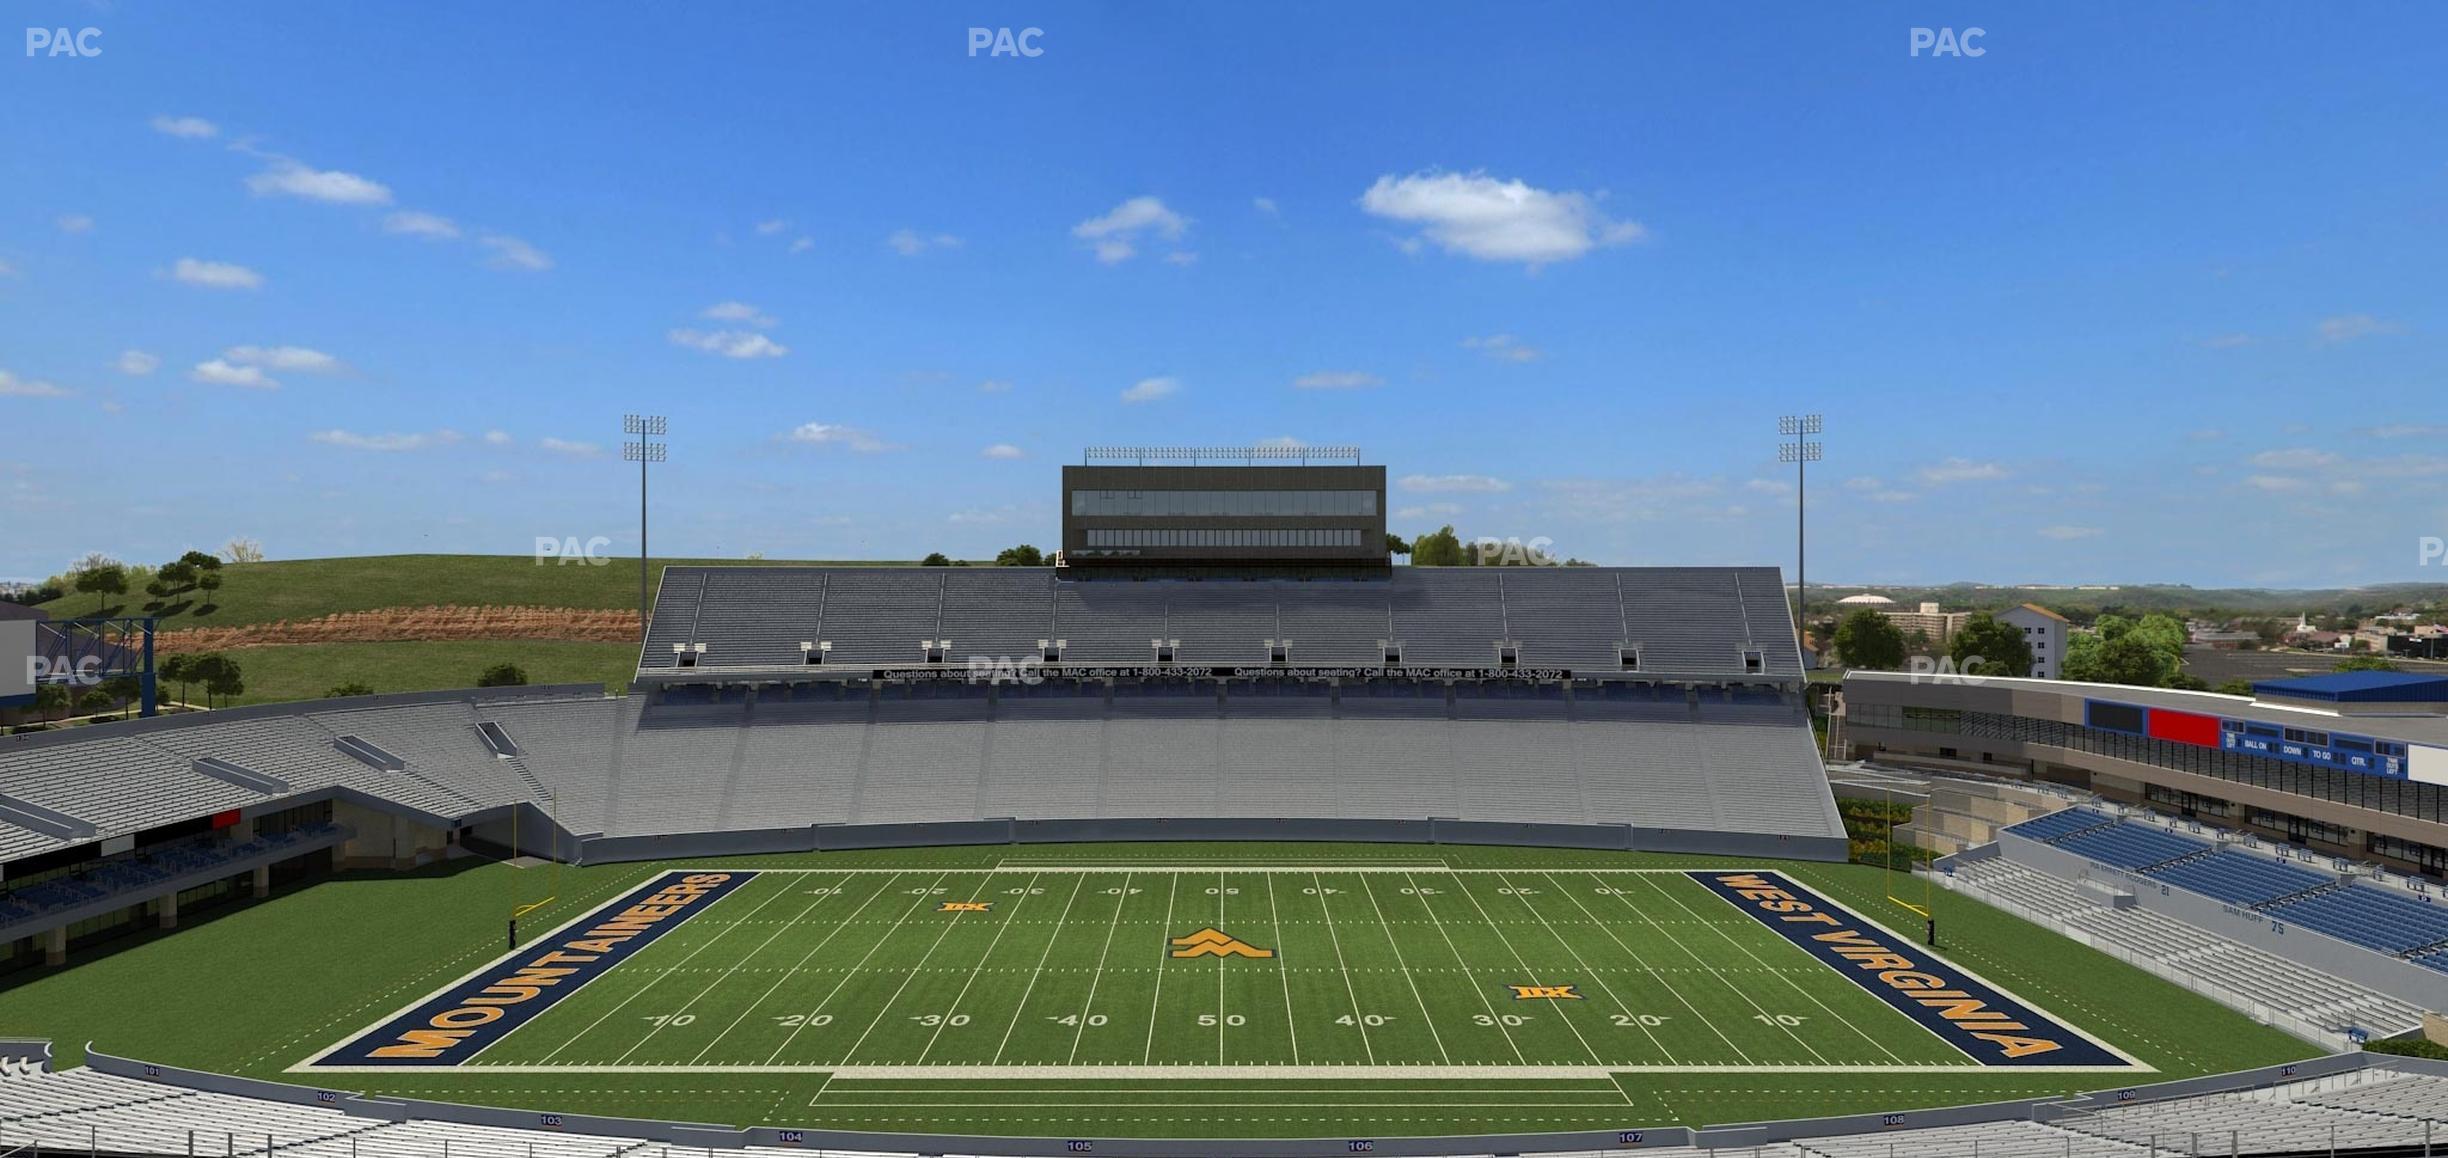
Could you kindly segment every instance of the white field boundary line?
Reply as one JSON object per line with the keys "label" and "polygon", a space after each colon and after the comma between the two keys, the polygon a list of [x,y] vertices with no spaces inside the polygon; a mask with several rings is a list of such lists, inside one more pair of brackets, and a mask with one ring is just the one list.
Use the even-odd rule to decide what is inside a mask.
{"label": "white field boundary line", "polygon": [[[671,874],[709,871],[730,872],[766,871],[741,868],[713,869],[653,869],[628,888],[617,889],[600,904],[576,914],[542,934],[529,937],[525,946],[513,947],[356,1030],[346,1034],[313,1055],[286,1068],[284,1072],[358,1072],[399,1073],[411,1067],[390,1066],[344,1067],[318,1065],[318,1061],[377,1029],[390,1024],[434,998],[529,951],[539,942],[550,940],[583,923],[594,920],[649,882]],[[736,889],[706,908],[712,908],[738,894]],[[607,970],[588,980],[598,980],[615,970]],[[692,918],[708,910],[702,909],[688,915]],[[429,1070],[455,1067],[423,1067]]]}
{"label": "white field boundary line", "polygon": [[[754,872],[770,874],[877,874],[934,872],[943,874],[1040,872],[1045,873],[1206,873],[1220,871],[1255,874],[1361,873],[1366,874],[1439,873],[1495,875],[1536,871],[1617,874],[1648,874],[1677,875],[1697,871],[1717,871],[1716,866],[1686,867],[1560,867],[1549,869],[1526,869],[1518,866],[1452,868],[1424,865],[1301,863],[1276,862],[1262,865],[1154,864],[1145,862],[1083,863],[1074,861],[1061,864],[1013,864],[1008,867],[961,867],[921,866],[894,868],[763,867],[748,865],[685,868],[665,871],[700,872]],[[1782,871],[1774,869],[1756,869],[1747,871]]]}
{"label": "white field boundary line", "polygon": [[[1070,1065],[829,1065],[815,1063],[770,1065],[608,1064],[548,1065],[491,1064],[460,1068],[462,1073],[487,1074],[713,1074],[794,1074],[829,1073],[835,1081],[886,1079],[957,1079],[1012,1080],[1063,1078],[1334,1078],[1339,1079],[1606,1078],[1615,1073],[1832,1074],[1870,1076],[1898,1074],[1950,1074],[1959,1076],[1997,1068],[1921,1064],[1892,1066],[1707,1064],[1576,1066],[1541,1065],[1445,1066],[1393,1065],[1164,1064]],[[2115,1066],[2015,1066],[2014,1074],[2131,1074],[2132,1068]],[[316,1068],[319,1073],[352,1072],[400,1075],[401,1067],[337,1066]]]}

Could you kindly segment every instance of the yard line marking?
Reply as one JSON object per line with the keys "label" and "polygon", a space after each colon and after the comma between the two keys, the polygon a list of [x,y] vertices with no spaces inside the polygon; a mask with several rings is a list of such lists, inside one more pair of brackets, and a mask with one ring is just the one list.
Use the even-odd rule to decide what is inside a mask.
{"label": "yard line marking", "polygon": [[[1289,984],[1289,970],[1279,965],[1276,971],[1282,984],[1293,1064],[1300,1064],[1296,1017],[1294,1013]],[[1273,933],[1273,944],[1280,953],[1283,944],[1280,917],[1276,904],[1273,874],[1265,874],[1265,878],[1270,912],[1270,922]]]}
{"label": "yard line marking", "polygon": [[[866,963],[902,926],[910,915],[923,905],[946,874],[940,873],[932,883],[919,889],[912,903],[884,933],[876,938],[854,966],[846,972],[827,994],[785,1038],[768,1057],[766,1064],[773,1065],[773,1059],[780,1056],[803,1030],[823,1011],[825,1005],[835,998],[846,985],[863,971]],[[986,878],[981,878],[981,889]],[[843,1057],[846,1061],[849,1056],[846,1052]]]}
{"label": "yard line marking", "polygon": [[[1575,963],[1589,974],[1609,999],[1618,1005],[1619,1011],[1631,1017],[1634,1023],[1650,1040],[1654,1048],[1670,1063],[1678,1062],[1672,1052],[1665,1047],[1656,1033],[1643,1023],[1605,980],[1603,974],[1592,968],[1588,962],[1535,905],[1529,903],[1519,887],[1513,884],[1509,876],[1498,877],[1504,888],[1509,889],[1515,900],[1535,916],[1559,945],[1564,947]],[[1463,885],[1464,892],[1468,892],[1468,885]]]}
{"label": "yard line marking", "polygon": [[[1358,1003],[1350,972],[1340,948],[1339,939],[1330,911],[1326,906],[1326,891],[1319,876],[1312,872],[1313,884],[1337,959],[1337,968],[1345,983],[1347,994],[1351,1001],[1354,1021],[1363,1039],[1364,1053],[1371,1065],[1375,1065],[1373,1047],[1368,1036],[1365,1015]],[[1435,1034],[1434,1021],[1429,1021],[1430,1031]],[[1445,1055],[1444,1060],[1450,1064],[1450,1057]],[[1439,1041],[1440,1054],[1445,1053]],[[1424,1003],[1421,1010],[1425,1019]]]}
{"label": "yard line marking", "polygon": [[[734,958],[730,966],[719,973],[698,993],[684,1001],[675,1013],[685,1013],[723,982],[736,975],[742,964],[769,945],[832,896],[831,892],[820,895],[788,923],[778,925],[772,934],[747,953]],[[655,1023],[646,1034],[615,1060],[615,1064],[624,1063],[670,1024],[669,1020]],[[751,911],[750,919],[763,910],[761,904],[758,909]]]}
{"label": "yard line marking", "polygon": [[880,888],[861,901],[848,918],[837,924],[822,939],[781,975],[693,1058],[690,1065],[697,1065],[772,994],[795,977],[798,971],[827,946],[877,899],[888,894],[902,874],[897,873]]}
{"label": "yard line marking", "polygon": [[[1758,1002],[1752,998],[1749,990],[1739,985],[1724,984],[1724,988],[1736,993],[1764,1019],[1780,1028],[1819,1063],[1827,1064],[1827,1059],[1792,1027],[1776,1022]],[[1646,911],[1616,891],[1616,898],[1704,969],[1709,968],[1709,962],[1669,932]]]}
{"label": "yard line marking", "polygon": [[[969,915],[967,911],[956,911],[943,924],[936,939],[930,943],[917,965],[904,973],[902,982],[880,1006],[877,1013],[843,1057],[846,1061],[854,1057],[867,1039],[891,1011],[892,1007],[915,979],[936,950],[965,916]],[[967,900],[967,904],[976,902],[992,879],[992,874],[981,877],[977,886]]]}
{"label": "yard line marking", "polygon": [[1037,982],[1042,976],[1046,960],[1050,958],[1051,949],[1062,939],[1062,930],[1081,890],[1088,878],[1084,875],[1079,875],[1065,905],[1054,932],[1049,938],[1033,970],[1004,1035],[990,1064],[999,1064],[1010,1039],[1026,1009],[1026,1003]]}
{"label": "yard line marking", "polygon": [[1839,1013],[1804,987],[1789,974],[1769,966],[1767,961],[1745,944],[1727,932],[1722,924],[1705,917],[1667,889],[1653,881],[1645,881],[1697,920],[1701,920],[1711,930],[1765,968],[1770,968],[1774,975],[1835,1020],[1840,1022],[1893,1061],[1901,1063],[1904,1059],[1885,1044],[1849,1018]]}
{"label": "yard line marking", "polygon": [[[1215,958],[1218,1064],[1224,1064],[1226,1060],[1225,1035],[1227,1016],[1225,1009],[1225,960],[1221,955]],[[1216,928],[1220,928],[1225,922],[1225,874],[1218,870],[1216,892],[1218,902]]]}
{"label": "yard line marking", "polygon": [[[1382,906],[1369,882],[1363,877],[1363,890],[1370,898],[1373,910],[1377,913],[1380,925],[1397,959],[1398,964],[1422,1012],[1423,1020],[1427,1022],[1439,1042],[1440,1054],[1451,1060],[1441,1041],[1441,1036],[1435,1028],[1435,1019],[1426,1004],[1401,948],[1399,939],[1395,937],[1391,923],[1386,920]],[[1492,1006],[1487,1005],[1483,994],[1482,1005],[1520,1062],[1526,1063],[1526,1058],[1496,1015]],[[1462,968],[1474,991],[1477,987],[1466,962],[1461,959],[1450,938],[1440,923],[1438,927],[1456,961]],[[1416,900],[1417,887],[1415,879],[1412,888]]]}
{"label": "yard line marking", "polygon": [[[575,1035],[544,1056],[541,1064],[549,1064],[581,1039],[670,974],[664,972],[653,975],[647,982],[626,996],[611,1009],[590,1022]],[[684,964],[709,948],[734,928],[742,927],[736,922],[718,928],[712,936],[689,952],[679,963]],[[782,896],[789,895],[789,889],[781,889],[750,911],[751,917]]]}
{"label": "yard line marking", "polygon": [[[1475,909],[1514,959],[1528,975],[1531,984],[1538,985],[1540,974],[1524,957],[1470,889],[1457,880],[1454,887],[1470,900]],[[1590,1056],[1593,1063],[1604,1064],[1604,1060],[1570,1018],[1567,1010],[1559,1008],[1556,1015],[1567,1027]],[[1423,906],[1428,904],[1423,898]]]}
{"label": "yard line marking", "polygon": [[1752,1060],[1715,1022],[1701,1014],[1679,987],[1674,985],[1652,966],[1601,918],[1549,872],[1543,874],[1558,891],[1571,898],[1594,925],[1600,929],[1656,980],[1658,984],[1687,1010],[1697,1022],[1706,1026],[1724,1042],[1745,1065]]}
{"label": "yard line marking", "polygon": [[1164,962],[1169,959],[1174,907],[1178,896],[1179,874],[1169,876],[1168,901],[1163,934],[1158,940],[1158,969],[1148,1022],[1147,1038],[1143,1050],[1142,1064],[1148,1064],[1152,1058],[1152,1045],[1156,1027],[1164,974]]}
{"label": "yard line marking", "polygon": [[1476,972],[1461,954],[1447,927],[1420,894],[1418,882],[1414,876],[1406,874],[1405,879],[1410,882],[1413,897],[1427,913],[1448,947],[1451,955],[1464,972],[1470,991],[1480,999],[1483,1009],[1520,1060],[1527,1063],[1526,1056],[1477,980]]}
{"label": "yard line marking", "polygon": [[[923,1063],[946,1028],[950,1027],[952,1016],[958,1012],[961,1003],[983,969],[972,969],[951,1003],[944,1012],[926,1046],[922,1049],[918,1062]],[[1000,939],[1015,922],[1008,919],[997,924],[995,933],[984,953],[978,959],[980,964],[993,960],[995,947],[999,946]],[[1028,891],[1023,892],[1019,901],[1015,903],[1009,913],[1015,916],[1035,895],[1036,882],[1041,878],[1041,874],[1032,873],[1028,884],[1022,887]],[[1059,922],[1055,935],[1055,939],[1059,939]],[[1034,971],[1030,979],[1033,987],[1035,975]],[[948,925],[944,933],[949,934],[950,929]],[[1049,939],[1048,948],[1050,948],[1053,940]],[[1018,1016],[1015,1012],[1015,1025]],[[1074,897],[1077,888],[1075,884]]]}
{"label": "yard line marking", "polygon": [[1065,1064],[1075,1063],[1079,1046],[1093,1008],[1094,997],[1104,975],[1105,965],[1122,910],[1131,894],[1130,883],[1134,874],[1126,872],[1098,961],[1087,998],[1084,1002],[1075,1028],[1074,1041]]}

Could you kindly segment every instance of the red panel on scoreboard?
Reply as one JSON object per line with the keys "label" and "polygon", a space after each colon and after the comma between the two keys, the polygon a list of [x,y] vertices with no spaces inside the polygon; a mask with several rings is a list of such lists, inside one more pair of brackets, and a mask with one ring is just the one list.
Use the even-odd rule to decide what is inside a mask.
{"label": "red panel on scoreboard", "polygon": [[2196,714],[2155,708],[2149,711],[2147,733],[2149,737],[2206,747],[2218,747],[2220,743],[2220,726],[2218,718]]}
{"label": "red panel on scoreboard", "polygon": [[232,827],[239,823],[241,817],[240,810],[232,809],[215,813],[211,818],[211,828],[217,830]]}

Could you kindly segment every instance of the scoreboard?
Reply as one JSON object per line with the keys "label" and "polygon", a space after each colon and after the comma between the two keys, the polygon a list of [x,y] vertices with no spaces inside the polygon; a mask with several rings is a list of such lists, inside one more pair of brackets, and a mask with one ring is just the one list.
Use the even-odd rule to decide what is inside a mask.
{"label": "scoreboard", "polygon": [[2099,700],[2085,700],[2085,723],[2092,728],[2202,747],[2242,753],[2300,765],[2448,785],[2448,748],[2374,737],[2321,728],[2286,725]]}

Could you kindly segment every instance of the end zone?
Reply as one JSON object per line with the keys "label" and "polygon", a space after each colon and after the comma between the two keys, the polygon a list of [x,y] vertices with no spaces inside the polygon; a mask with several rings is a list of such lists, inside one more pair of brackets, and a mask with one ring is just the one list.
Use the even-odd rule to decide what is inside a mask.
{"label": "end zone", "polygon": [[1775,870],[1690,871],[1686,875],[1982,1065],[2055,1071],[2149,1069],[2144,1063],[1936,954],[1896,935],[1840,903],[1820,896]]}
{"label": "end zone", "polygon": [[458,1066],[756,876],[756,871],[714,872],[671,871],[662,874],[558,928],[524,948],[507,953],[451,985],[294,1067],[293,1071]]}

